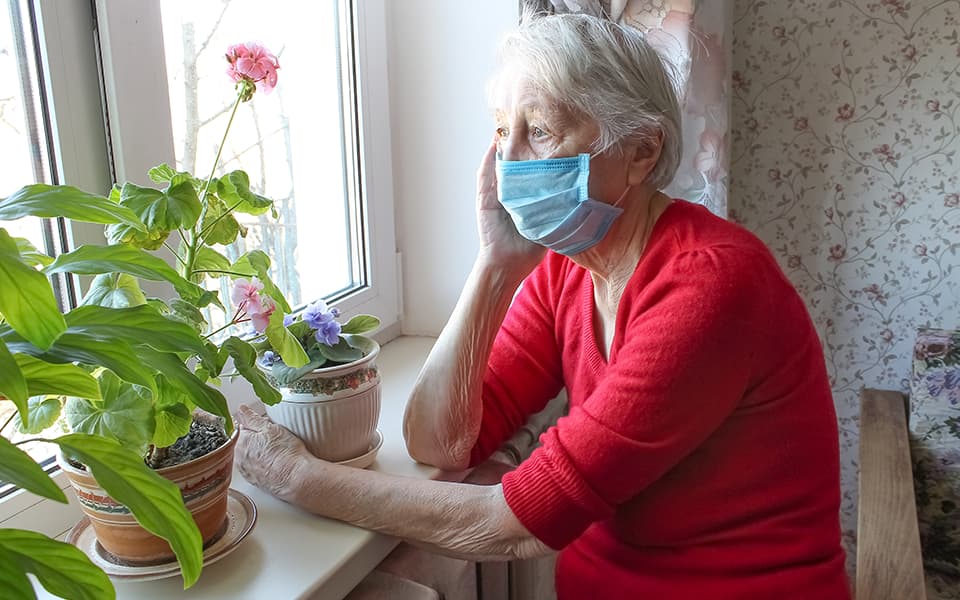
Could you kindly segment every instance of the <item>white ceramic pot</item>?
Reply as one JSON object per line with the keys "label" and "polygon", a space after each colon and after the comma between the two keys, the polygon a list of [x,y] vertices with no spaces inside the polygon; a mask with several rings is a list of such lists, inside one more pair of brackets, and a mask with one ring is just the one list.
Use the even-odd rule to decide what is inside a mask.
{"label": "white ceramic pot", "polygon": [[381,386],[376,361],[380,348],[375,342],[373,349],[361,359],[342,365],[317,369],[290,385],[280,387],[282,399],[278,404],[266,407],[267,413],[272,420],[288,429],[303,440],[308,450],[319,458],[334,462],[350,460],[368,452],[374,440],[381,407]]}

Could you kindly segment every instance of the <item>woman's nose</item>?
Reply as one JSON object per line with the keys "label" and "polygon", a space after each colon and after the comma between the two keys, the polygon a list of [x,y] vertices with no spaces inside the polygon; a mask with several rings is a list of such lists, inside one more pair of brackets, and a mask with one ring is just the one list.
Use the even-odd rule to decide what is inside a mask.
{"label": "woman's nose", "polygon": [[519,143],[509,137],[501,137],[498,143],[498,151],[502,160],[509,161],[514,161],[529,160],[533,157],[529,147]]}

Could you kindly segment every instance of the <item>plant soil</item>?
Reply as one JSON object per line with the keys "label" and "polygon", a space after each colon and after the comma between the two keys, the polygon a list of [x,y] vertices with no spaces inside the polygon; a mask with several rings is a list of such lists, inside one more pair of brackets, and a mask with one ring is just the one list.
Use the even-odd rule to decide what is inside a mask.
{"label": "plant soil", "polygon": [[213,420],[199,419],[195,418],[187,435],[180,438],[172,445],[164,448],[153,448],[146,458],[147,465],[154,469],[158,469],[184,463],[203,456],[212,452],[227,442],[228,437],[221,419]]}

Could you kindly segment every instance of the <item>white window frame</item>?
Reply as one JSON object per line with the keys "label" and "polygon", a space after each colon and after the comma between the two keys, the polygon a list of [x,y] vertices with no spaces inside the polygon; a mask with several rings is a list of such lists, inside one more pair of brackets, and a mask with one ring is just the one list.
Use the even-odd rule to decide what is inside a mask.
{"label": "white window frame", "polygon": [[[160,162],[174,163],[174,148],[168,96],[159,0],[94,0],[99,37],[96,37],[89,3],[58,0],[34,0],[39,24],[42,65],[46,79],[54,149],[56,182],[106,194],[111,185],[110,154],[116,179],[147,184],[147,170]],[[399,335],[402,310],[398,255],[396,251],[387,64],[386,0],[354,0],[355,41],[358,55],[357,74],[361,163],[360,182],[368,286],[334,303],[347,316],[360,313],[377,314],[383,324],[377,337],[381,344]],[[0,500],[0,526],[20,519],[26,510],[62,515],[66,507],[19,490]],[[70,246],[103,242],[103,230],[101,225],[71,223]],[[104,107],[110,120],[109,150],[103,118]],[[135,40],[137,48],[147,47],[142,51],[129,52]],[[54,518],[50,536],[61,521]],[[99,40],[100,67],[95,39]]]}
{"label": "white window frame", "polygon": [[[387,65],[386,0],[353,0],[357,62],[357,98],[359,106],[361,214],[365,216],[363,256],[366,260],[367,286],[334,303],[347,317],[360,313],[376,314],[382,322],[380,341],[384,342],[398,334],[401,309],[395,236]],[[160,4],[159,0],[95,0],[99,30],[107,112],[111,125],[112,150],[117,180],[148,184],[146,172],[160,162],[175,163],[175,158],[165,62]]]}

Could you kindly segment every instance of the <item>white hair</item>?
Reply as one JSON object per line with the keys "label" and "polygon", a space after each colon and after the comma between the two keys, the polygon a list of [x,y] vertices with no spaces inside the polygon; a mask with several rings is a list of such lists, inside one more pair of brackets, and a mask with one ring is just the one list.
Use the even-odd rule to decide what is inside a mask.
{"label": "white hair", "polygon": [[507,36],[500,45],[499,58],[500,70],[491,82],[490,91],[505,72],[517,73],[552,100],[575,113],[594,120],[599,125],[600,135],[592,151],[599,152],[627,143],[653,148],[662,135],[661,154],[647,181],[659,189],[671,182],[680,162],[682,149],[680,104],[673,67],[647,43],[641,31],[608,20],[581,14],[538,15],[525,11],[519,28]]}

